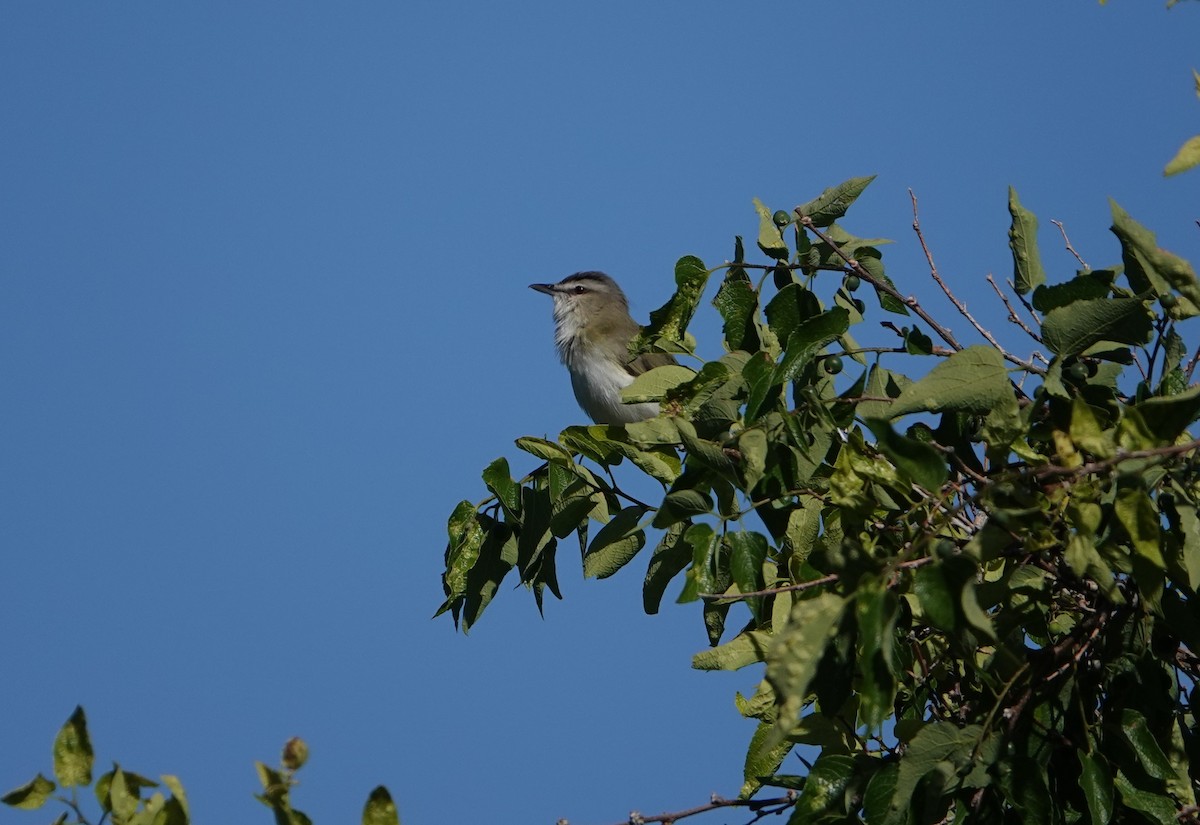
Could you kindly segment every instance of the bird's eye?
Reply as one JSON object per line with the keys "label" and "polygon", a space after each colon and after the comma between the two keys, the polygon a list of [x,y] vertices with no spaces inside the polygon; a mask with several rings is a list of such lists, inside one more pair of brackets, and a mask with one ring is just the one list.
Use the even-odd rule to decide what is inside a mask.
{"label": "bird's eye", "polygon": [[576,285],[573,289],[574,294],[578,295],[583,294],[587,291],[585,287],[581,285]]}

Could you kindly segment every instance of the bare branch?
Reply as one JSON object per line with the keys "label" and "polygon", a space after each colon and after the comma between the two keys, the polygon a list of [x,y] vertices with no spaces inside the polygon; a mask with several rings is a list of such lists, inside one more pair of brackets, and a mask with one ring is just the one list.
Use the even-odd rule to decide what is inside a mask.
{"label": "bare branch", "polygon": [[[632,811],[628,818],[616,825],[645,825],[645,823],[660,823],[668,825],[682,819],[724,808],[743,808],[757,815],[751,822],[757,821],[768,815],[778,814],[795,805],[799,795],[790,791],[786,796],[768,799],[730,799],[713,795],[709,803],[680,811],[648,816]],[[557,825],[569,825],[566,819],[560,819]]]}
{"label": "bare branch", "polygon": [[1072,245],[1068,237],[1062,222],[1054,219],[1050,222],[1057,226],[1064,240],[1066,249],[1079,263],[1085,271],[1090,271],[1090,267],[1081,257]]}
{"label": "bare branch", "polygon": [[992,334],[975,319],[968,310],[964,302],[957,298],[939,274],[931,252],[928,247],[919,224],[919,220],[917,199],[913,190],[908,189],[913,209],[913,228],[927,259],[932,277],[955,307],[984,338],[1008,361],[1029,371],[1044,375],[1046,371],[1033,363],[1032,359],[1023,361],[1005,350]]}
{"label": "bare branch", "polygon": [[1029,327],[1017,314],[1014,308],[1005,295],[996,283],[992,275],[989,273],[986,278],[1009,312],[1008,320],[1016,324],[1028,334],[1032,338],[1040,344],[1043,343],[1042,338]]}

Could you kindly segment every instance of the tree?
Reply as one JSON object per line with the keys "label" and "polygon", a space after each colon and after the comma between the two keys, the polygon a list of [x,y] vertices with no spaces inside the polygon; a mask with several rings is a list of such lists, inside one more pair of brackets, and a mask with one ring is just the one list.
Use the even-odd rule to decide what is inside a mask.
{"label": "tree", "polygon": [[[546,590],[560,598],[555,560],[562,541],[577,537],[586,576],[605,578],[635,560],[654,534],[643,586],[645,611],[656,613],[672,580],[682,578],[678,602],[699,604],[711,647],[693,658],[696,669],[762,668],[763,680],[737,707],[757,724],[747,750],[741,798],[718,803],[792,812],[790,822],[1196,822],[1200,734],[1191,700],[1200,672],[1200,453],[1187,429],[1200,415],[1200,386],[1191,384],[1200,350],[1191,356],[1178,327],[1200,312],[1200,283],[1189,263],[1158,247],[1153,234],[1112,203],[1112,230],[1120,244],[1122,261],[1048,285],[1037,246],[1037,219],[1010,190],[1011,296],[991,281],[1013,320],[1048,357],[1016,355],[973,318],[939,275],[916,220],[914,226],[936,282],[989,344],[966,347],[916,300],[899,292],[885,272],[880,239],[855,237],[843,217],[872,179],[856,177],[791,210],[772,211],[757,201],[759,262],[748,261],[740,236],[731,261],[711,268],[690,255],[675,265],[675,292],[633,344],[635,351],[696,352],[687,327],[711,278],[721,281],[712,303],[723,321],[724,355],[692,369],[668,365],[642,376],[624,392],[627,402],[659,401],[661,416],[627,426],[568,427],[556,440],[522,437],[515,445],[544,463],[517,480],[502,457],[482,472],[489,498],[459,503],[450,518],[442,610],[465,630],[479,620],[504,578],[515,571],[541,608]],[[851,333],[877,311],[900,316],[883,346],[860,346]],[[651,504],[627,493],[614,479],[618,466],[661,484],[661,498]],[[806,774],[780,773],[786,756],[809,755]],[[754,803],[764,787],[781,788],[792,795]]]}

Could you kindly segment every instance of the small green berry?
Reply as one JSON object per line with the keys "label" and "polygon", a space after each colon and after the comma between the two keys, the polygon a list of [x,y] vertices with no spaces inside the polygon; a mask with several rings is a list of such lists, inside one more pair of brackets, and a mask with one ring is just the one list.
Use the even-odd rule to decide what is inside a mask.
{"label": "small green berry", "polygon": [[845,277],[843,285],[847,292],[854,292],[858,290],[861,285],[861,280],[859,276],[855,274],[850,274]]}
{"label": "small green berry", "polygon": [[1162,307],[1168,310],[1178,305],[1178,298],[1172,293],[1166,293],[1159,296],[1159,302]]}
{"label": "small green berry", "polygon": [[1086,364],[1080,361],[1076,361],[1067,368],[1067,372],[1069,377],[1076,381],[1085,381],[1088,377],[1088,368]]}
{"label": "small green berry", "polygon": [[778,210],[773,215],[773,222],[778,226],[782,227],[787,225],[792,222],[789,213],[783,210]]}
{"label": "small green berry", "polygon": [[854,299],[853,304],[857,312],[861,315],[865,313],[865,302],[861,299]]}
{"label": "small green berry", "polygon": [[823,364],[823,368],[826,373],[830,375],[835,375],[839,373],[843,370],[844,363],[841,356],[835,354],[824,359]]}

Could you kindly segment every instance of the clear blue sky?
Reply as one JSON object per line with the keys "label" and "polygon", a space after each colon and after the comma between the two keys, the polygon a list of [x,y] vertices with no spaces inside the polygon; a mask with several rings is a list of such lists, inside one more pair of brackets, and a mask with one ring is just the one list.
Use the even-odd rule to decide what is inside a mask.
{"label": "clear blue sky", "polygon": [[[287,736],[306,736],[314,753],[294,801],[320,824],[356,821],[370,787],[387,784],[406,822],[605,823],[735,793],[751,726],[733,710],[733,690],[752,690],[758,675],[693,673],[688,657],[706,643],[696,605],[640,615],[641,560],[611,582],[585,582],[569,547],[559,563],[567,601],[550,603],[543,621],[525,592],[504,590],[469,638],[431,615],[439,603],[445,517],[458,499],[484,497],[478,471],[501,453],[527,469],[511,440],[582,421],[552,348],[549,302],[525,287],[582,269],[605,269],[623,282],[640,317],[667,298],[675,259],[694,253],[712,265],[731,255],[734,234],[756,235],[752,196],[785,209],[852,175],[879,173],[847,224],[856,234],[892,237],[889,274],[942,313],[911,232],[907,186],[921,197],[922,223],[943,272],[987,321],[1004,328],[982,276],[1008,273],[1006,186],[1041,217],[1043,253],[1054,280],[1074,272],[1049,220],[1060,219],[1094,267],[1118,260],[1105,198],[1112,196],[1183,257],[1200,260],[1200,172],[1164,181],[1160,168],[1200,123],[1190,70],[1200,66],[1200,7],[1141,0],[981,3],[539,3],[205,4],[12,2],[0,9],[0,354],[4,388],[0,409],[0,631],[7,664],[0,685],[0,790],[49,771],[51,738],[78,702],[87,708],[100,757],[141,773],[181,775],[198,822],[269,822],[256,801],[253,759],[273,761]],[[700,335],[715,327],[710,309],[697,322]]]}

